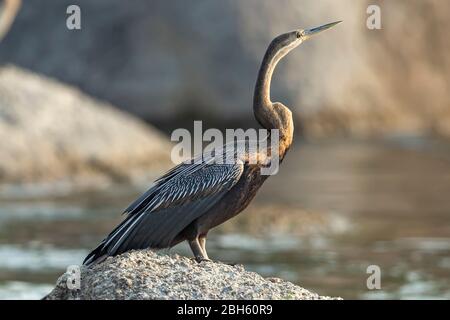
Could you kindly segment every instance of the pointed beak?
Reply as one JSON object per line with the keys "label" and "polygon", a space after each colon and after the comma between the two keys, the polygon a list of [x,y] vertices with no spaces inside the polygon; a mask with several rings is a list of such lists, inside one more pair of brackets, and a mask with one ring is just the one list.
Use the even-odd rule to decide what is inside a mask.
{"label": "pointed beak", "polygon": [[330,23],[317,27],[303,30],[303,40],[306,40],[322,32],[323,31],[327,30],[342,22],[343,21],[338,21],[336,22]]}

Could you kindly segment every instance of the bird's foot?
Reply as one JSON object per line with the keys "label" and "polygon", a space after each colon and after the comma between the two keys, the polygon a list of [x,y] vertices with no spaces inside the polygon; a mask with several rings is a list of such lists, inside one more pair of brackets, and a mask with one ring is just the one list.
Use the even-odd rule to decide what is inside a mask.
{"label": "bird's foot", "polygon": [[242,266],[242,264],[235,262],[223,262],[224,264],[234,267],[238,266]]}
{"label": "bird's foot", "polygon": [[191,260],[193,260],[197,262],[197,263],[208,262],[214,262],[214,261],[208,258],[198,257],[199,258],[195,257],[197,258],[191,258]]}
{"label": "bird's foot", "polygon": [[237,262],[222,261],[218,261],[216,262],[220,263],[230,266],[234,267],[239,266],[243,266],[242,264]]}

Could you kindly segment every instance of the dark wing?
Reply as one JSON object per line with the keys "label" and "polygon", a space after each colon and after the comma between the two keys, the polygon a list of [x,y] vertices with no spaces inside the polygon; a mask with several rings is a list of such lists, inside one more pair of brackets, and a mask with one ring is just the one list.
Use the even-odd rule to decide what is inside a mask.
{"label": "dark wing", "polygon": [[191,176],[196,172],[203,169],[209,164],[206,162],[202,162],[200,163],[182,163],[176,166],[155,181],[155,184],[141,196],[131,204],[124,210],[124,214],[134,214],[140,212],[143,208],[148,207],[150,202],[154,199],[157,193],[161,190],[163,186],[171,186],[170,181],[177,183],[179,178]]}
{"label": "dark wing", "polygon": [[108,255],[115,255],[133,249],[150,248],[162,248],[169,247],[176,236],[193,221],[205,213],[225,195],[237,182],[241,177],[244,167],[242,163],[230,164],[212,164],[203,163],[199,164],[182,164],[174,168],[155,182],[153,186],[125,210],[128,215],[100,244],[97,248],[92,251],[85,259],[84,264],[90,264],[102,256]]}

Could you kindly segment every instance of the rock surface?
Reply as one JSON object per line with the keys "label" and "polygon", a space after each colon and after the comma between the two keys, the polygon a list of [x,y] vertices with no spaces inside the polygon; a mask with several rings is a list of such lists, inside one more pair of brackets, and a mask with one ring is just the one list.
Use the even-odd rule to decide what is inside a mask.
{"label": "rock surface", "polygon": [[5,66],[0,68],[0,165],[0,183],[50,182],[64,179],[74,181],[96,177],[98,181],[105,180],[129,180],[136,172],[146,170],[169,161],[170,146],[167,138],[143,122],[114,108],[110,105],[93,99],[74,88],[14,66]]}
{"label": "rock surface", "polygon": [[129,252],[113,258],[109,258],[103,263],[90,268],[81,267],[81,288],[77,290],[71,290],[67,288],[68,273],[64,274],[58,279],[56,287],[46,298],[51,300],[68,299],[299,299],[304,300],[333,299],[329,297],[320,296],[296,285],[278,278],[264,278],[256,273],[247,271],[241,266],[232,266],[216,262],[206,262],[198,263],[188,258],[175,255],[164,255],[147,250]]}

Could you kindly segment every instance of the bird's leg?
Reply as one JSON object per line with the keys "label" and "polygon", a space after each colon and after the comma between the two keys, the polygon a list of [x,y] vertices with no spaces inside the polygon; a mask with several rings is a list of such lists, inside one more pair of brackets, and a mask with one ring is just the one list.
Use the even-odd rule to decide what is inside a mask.
{"label": "bird's leg", "polygon": [[192,251],[197,262],[201,262],[207,260],[209,260],[207,256],[204,254],[198,238],[196,238],[192,240],[189,240],[189,245]]}
{"label": "bird's leg", "polygon": [[204,256],[209,260],[209,259],[206,249],[206,235],[201,235],[203,236],[199,236],[199,243],[203,252]]}

